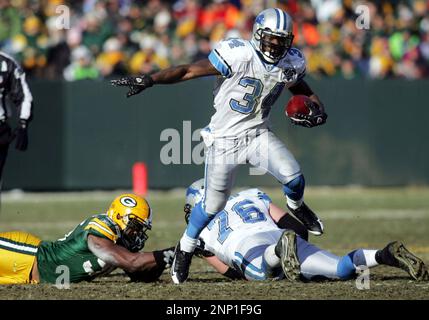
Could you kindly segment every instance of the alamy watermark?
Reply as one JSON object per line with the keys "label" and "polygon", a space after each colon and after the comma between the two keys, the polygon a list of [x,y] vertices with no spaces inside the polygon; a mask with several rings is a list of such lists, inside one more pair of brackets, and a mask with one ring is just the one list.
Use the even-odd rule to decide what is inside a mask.
{"label": "alamy watermark", "polygon": [[356,288],[359,290],[369,290],[370,288],[370,269],[366,266],[362,265],[356,267],[357,276],[355,282]]}
{"label": "alamy watermark", "polygon": [[69,29],[70,29],[70,8],[66,5],[59,5],[55,7],[56,18],[55,21],[55,27],[60,30]]}
{"label": "alamy watermark", "polygon": [[[266,173],[269,165],[269,137],[267,129],[252,129],[240,134],[236,137],[230,138],[221,137],[216,138],[209,130],[200,128],[192,130],[191,121],[183,121],[181,133],[177,128],[168,128],[163,130],[160,134],[160,141],[165,143],[160,150],[160,160],[162,164],[168,165],[194,164],[199,165],[205,163],[208,165],[216,165],[233,166],[250,163],[253,167],[249,169],[249,175],[262,175]],[[280,174],[286,174],[281,171]]]}
{"label": "alamy watermark", "polygon": [[369,30],[370,28],[370,10],[368,6],[366,5],[359,5],[355,8],[355,12],[358,16],[356,19],[355,24],[357,29],[362,30]]}
{"label": "alamy watermark", "polygon": [[56,280],[55,287],[58,289],[70,289],[70,271],[68,266],[64,265],[60,265],[56,267],[55,273],[60,275],[56,278]]}

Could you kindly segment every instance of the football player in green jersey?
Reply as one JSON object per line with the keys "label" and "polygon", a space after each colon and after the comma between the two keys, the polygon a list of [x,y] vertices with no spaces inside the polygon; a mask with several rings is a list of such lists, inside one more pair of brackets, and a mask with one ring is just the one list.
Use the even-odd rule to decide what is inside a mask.
{"label": "football player in green jersey", "polygon": [[12,232],[0,233],[0,284],[35,283],[56,283],[60,275],[60,270],[68,269],[69,283],[92,280],[96,277],[110,272],[117,268],[121,268],[134,280],[139,280],[147,282],[155,281],[170,264],[174,253],[172,248],[149,252],[141,252],[148,237],[146,231],[152,228],[152,211],[147,201],[143,198],[133,194],[123,194],[115,199],[106,213],[95,215],[83,221],[64,237],[53,242],[43,241],[32,235],[24,232]]}

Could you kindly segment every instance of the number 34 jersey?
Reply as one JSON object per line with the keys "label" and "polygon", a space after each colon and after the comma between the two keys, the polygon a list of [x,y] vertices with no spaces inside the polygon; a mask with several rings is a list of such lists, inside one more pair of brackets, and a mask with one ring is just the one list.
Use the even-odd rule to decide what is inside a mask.
{"label": "number 34 jersey", "polygon": [[205,244],[205,249],[215,254],[220,260],[232,267],[235,252],[242,242],[249,242],[257,234],[261,232],[279,231],[280,230],[271,217],[269,213],[269,207],[271,200],[265,193],[260,190],[255,188],[242,191],[235,195],[230,197],[223,211],[219,212],[203,230],[200,235]]}
{"label": "number 34 jersey", "polygon": [[301,51],[293,47],[277,64],[268,64],[263,61],[250,41],[239,39],[229,39],[218,43],[209,56],[209,60],[222,76],[217,79],[214,91],[214,106],[216,111],[211,120],[209,127],[214,137],[234,137],[250,129],[263,128],[268,127],[268,117],[272,107],[285,86],[289,88],[297,83],[305,76],[306,68],[305,58]]}

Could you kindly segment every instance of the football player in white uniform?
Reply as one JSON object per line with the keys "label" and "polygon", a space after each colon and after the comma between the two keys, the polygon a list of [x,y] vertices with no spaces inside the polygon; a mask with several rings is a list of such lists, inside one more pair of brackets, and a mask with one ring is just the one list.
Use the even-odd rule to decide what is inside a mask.
{"label": "football player in white uniform", "polygon": [[206,155],[205,194],[203,201],[193,209],[188,226],[176,248],[175,259],[172,268],[172,278],[175,283],[182,283],[187,279],[193,253],[200,233],[215,215],[224,209],[235,179],[235,174],[239,164],[248,163],[270,173],[282,184],[289,210],[304,224],[311,233],[318,235],[323,234],[323,225],[321,221],[303,201],[305,181],[299,165],[287,147],[270,131],[268,118],[271,108],[285,87],[295,95],[306,95],[313,101],[309,108],[314,111],[309,115],[296,115],[292,122],[307,127],[313,127],[325,123],[327,116],[320,100],[303,79],[306,69],[305,59],[301,51],[292,47],[293,38],[291,17],[281,9],[271,8],[263,11],[255,18],[252,40],[234,39],[223,40],[213,49],[208,58],[195,63],[173,67],[148,75],[111,80],[113,85],[129,87],[128,98],[155,84],[169,84],[205,76],[214,75],[218,76],[214,92],[214,106],[216,110],[209,124],[201,133],[208,148]]}
{"label": "football player in white uniform", "polygon": [[[208,262],[219,272],[232,279],[263,280],[270,278],[279,279],[286,278],[293,281],[300,279],[306,280],[335,279],[346,280],[354,277],[358,269],[369,268],[379,265],[386,265],[400,268],[406,271],[415,280],[429,280],[428,272],[424,262],[407,250],[401,242],[391,242],[383,250],[361,249],[355,250],[344,256],[337,256],[310,243],[301,237],[302,233],[291,221],[291,216],[272,203],[270,198],[262,191],[258,189],[247,189],[230,197],[224,209],[214,217],[200,235],[200,242],[197,252],[205,257]],[[188,215],[190,209],[202,201],[204,190],[203,180],[195,181],[187,190],[185,211]],[[289,220],[283,219],[289,216]]]}

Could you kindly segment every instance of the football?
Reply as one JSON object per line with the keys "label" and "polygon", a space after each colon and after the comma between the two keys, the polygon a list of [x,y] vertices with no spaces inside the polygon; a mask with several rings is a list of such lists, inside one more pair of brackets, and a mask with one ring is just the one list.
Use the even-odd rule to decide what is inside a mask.
{"label": "football", "polygon": [[311,102],[311,100],[308,96],[302,95],[295,95],[291,97],[291,98],[288,102],[285,109],[285,112],[288,117],[292,117],[297,114],[306,114],[306,115],[310,114],[310,109],[306,106],[305,102]]}

